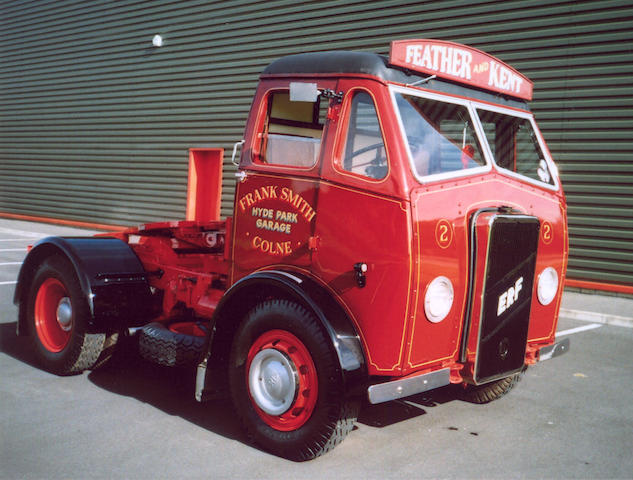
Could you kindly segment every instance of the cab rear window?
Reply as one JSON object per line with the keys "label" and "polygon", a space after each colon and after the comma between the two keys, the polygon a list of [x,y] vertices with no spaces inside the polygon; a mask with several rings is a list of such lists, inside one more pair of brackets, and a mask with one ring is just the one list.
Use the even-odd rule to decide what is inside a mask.
{"label": "cab rear window", "polygon": [[320,95],[315,102],[290,101],[289,91],[278,91],[268,94],[267,114],[263,129],[259,136],[260,140],[259,154],[255,161],[262,164],[282,165],[291,167],[310,168],[318,162],[327,106],[321,107],[322,102]]}

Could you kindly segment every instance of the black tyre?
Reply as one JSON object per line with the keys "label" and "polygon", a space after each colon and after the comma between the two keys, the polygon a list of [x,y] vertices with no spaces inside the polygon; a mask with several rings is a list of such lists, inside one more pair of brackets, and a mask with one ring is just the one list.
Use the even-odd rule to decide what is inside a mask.
{"label": "black tyre", "polygon": [[360,402],[356,399],[346,398],[335,352],[315,318],[299,304],[285,300],[269,300],[258,305],[246,315],[233,342],[229,366],[230,390],[236,411],[250,438],[265,449],[277,455],[299,461],[312,459],[332,449],[341,442],[352,429],[358,415]]}
{"label": "black tyre", "polygon": [[93,368],[97,364],[103,364],[111,350],[104,352],[104,347],[107,337],[106,333],[88,333],[89,308],[73,268],[67,260],[60,256],[51,256],[38,266],[26,300],[28,328],[38,362],[47,370],[60,375],[68,375],[80,373],[85,370]]}
{"label": "black tyre", "polygon": [[160,365],[173,367],[176,366],[189,366],[197,363],[204,348],[206,338],[204,336],[181,333],[169,329],[165,324],[154,322],[143,327],[139,334],[139,351],[141,356],[147,360]]}
{"label": "black tyre", "polygon": [[520,381],[523,375],[524,371],[506,377],[483,385],[468,385],[463,388],[461,392],[462,399],[471,403],[484,404],[499,399],[513,389],[516,384]]}
{"label": "black tyre", "polygon": [[123,343],[119,341],[122,336],[121,332],[113,332],[106,334],[103,346],[102,347],[102,351],[98,359],[95,363],[91,368],[93,370],[99,369],[108,363],[118,350],[120,350],[120,344]]}

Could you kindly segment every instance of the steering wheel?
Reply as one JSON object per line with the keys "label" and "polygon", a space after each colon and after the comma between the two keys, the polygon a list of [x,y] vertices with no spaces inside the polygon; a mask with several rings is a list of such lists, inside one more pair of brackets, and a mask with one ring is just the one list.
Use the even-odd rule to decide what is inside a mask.
{"label": "steering wheel", "polygon": [[351,158],[353,158],[357,156],[372,150],[377,150],[382,147],[384,147],[383,141],[378,143],[375,143],[365,147],[363,147],[351,153]]}
{"label": "steering wheel", "polygon": [[362,163],[354,163],[353,166],[354,172],[357,169],[365,167],[364,170],[364,175],[376,179],[382,178],[386,175],[387,169],[387,159],[386,154],[380,155],[379,156],[381,147],[384,153],[385,146],[383,142],[378,142],[361,148],[355,151],[353,151],[347,159],[349,161],[358,156],[371,151],[376,150],[375,158]]}

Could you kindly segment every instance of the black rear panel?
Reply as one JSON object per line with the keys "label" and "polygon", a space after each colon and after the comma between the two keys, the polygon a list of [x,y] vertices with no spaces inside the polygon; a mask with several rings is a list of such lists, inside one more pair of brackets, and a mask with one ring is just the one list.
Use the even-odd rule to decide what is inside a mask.
{"label": "black rear panel", "polygon": [[540,224],[537,218],[528,216],[496,215],[490,228],[488,247],[488,259],[485,277],[485,287],[479,333],[479,341],[475,371],[475,383],[482,383],[506,376],[523,368],[530,314]]}

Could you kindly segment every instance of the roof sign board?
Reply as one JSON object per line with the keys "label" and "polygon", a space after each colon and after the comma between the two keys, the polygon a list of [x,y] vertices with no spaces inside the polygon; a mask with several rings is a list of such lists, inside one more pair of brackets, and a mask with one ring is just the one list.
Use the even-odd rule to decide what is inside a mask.
{"label": "roof sign board", "polygon": [[390,64],[397,66],[447,79],[479,88],[500,93],[527,100],[532,100],[533,83],[526,77],[508,65],[498,59],[479,50],[459,44],[445,41],[424,39],[392,41],[390,55]]}

